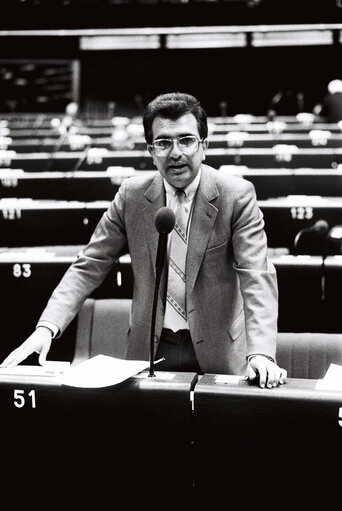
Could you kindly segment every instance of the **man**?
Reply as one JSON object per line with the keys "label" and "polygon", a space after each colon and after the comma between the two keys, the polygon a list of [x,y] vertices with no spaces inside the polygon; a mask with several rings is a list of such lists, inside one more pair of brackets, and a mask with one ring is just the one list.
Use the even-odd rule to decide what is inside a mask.
{"label": "man", "polygon": [[[19,363],[35,351],[40,353],[39,362],[44,363],[51,344],[52,335],[58,337],[76,315],[85,299],[100,285],[118,257],[125,253],[130,252],[134,282],[131,325],[128,335],[127,358],[147,360],[149,356],[151,307],[154,291],[155,265],[159,234],[155,227],[155,215],[165,204],[182,212],[184,225],[173,230],[172,234],[178,234],[176,241],[170,236],[169,256],[170,266],[161,285],[156,318],[156,358],[164,356],[166,360],[158,365],[158,369],[233,374],[246,374],[252,381],[258,377],[260,386],[270,388],[284,382],[286,370],[279,368],[275,362],[278,302],[276,272],[267,257],[267,243],[262,215],[257,205],[254,188],[248,181],[225,175],[203,164],[208,144],[207,116],[197,99],[187,94],[172,93],[159,96],[146,107],[143,120],[146,141],[158,172],[153,176],[136,177],[125,180],[95,230],[90,242],[69,269],[51,296],[34,333],[5,359],[2,366],[12,366]],[[178,256],[187,251],[186,262],[178,262]],[[181,239],[182,245],[176,254],[173,249]]]}
{"label": "man", "polygon": [[320,115],[323,117],[325,117],[328,123],[337,123],[342,120],[342,79],[334,79],[329,82],[327,86],[327,94],[325,95],[321,104],[315,105],[313,112],[316,115]]}

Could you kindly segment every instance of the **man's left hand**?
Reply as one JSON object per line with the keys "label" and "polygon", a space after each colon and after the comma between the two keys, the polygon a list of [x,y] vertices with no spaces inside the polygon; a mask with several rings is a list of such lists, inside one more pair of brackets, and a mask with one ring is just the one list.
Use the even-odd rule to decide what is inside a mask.
{"label": "man's left hand", "polygon": [[284,384],[287,377],[287,373],[286,369],[281,368],[275,363],[270,360],[266,357],[262,355],[254,355],[250,360],[247,367],[247,375],[249,380],[252,381],[256,380],[258,377],[259,383],[260,388],[272,388]]}

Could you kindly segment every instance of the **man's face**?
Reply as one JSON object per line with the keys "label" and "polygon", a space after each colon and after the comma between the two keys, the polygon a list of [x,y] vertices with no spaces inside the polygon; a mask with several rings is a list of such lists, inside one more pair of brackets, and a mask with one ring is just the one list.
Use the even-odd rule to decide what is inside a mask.
{"label": "man's face", "polygon": [[189,149],[182,149],[184,141],[177,142],[180,137],[193,136],[200,140],[196,117],[192,114],[188,113],[175,120],[160,117],[156,117],[152,124],[152,136],[153,142],[159,139],[173,139],[173,144],[169,150],[164,151],[159,155],[157,150],[150,146],[149,149],[154,163],[167,182],[177,188],[183,188],[193,181],[199,171],[202,162],[205,158],[205,154],[208,144],[207,139],[199,143],[195,142]]}

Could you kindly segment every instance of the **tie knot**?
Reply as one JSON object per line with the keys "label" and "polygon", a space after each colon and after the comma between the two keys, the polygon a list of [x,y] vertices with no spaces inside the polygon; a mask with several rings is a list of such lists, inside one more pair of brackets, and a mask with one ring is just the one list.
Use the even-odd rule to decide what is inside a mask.
{"label": "tie knot", "polygon": [[185,193],[184,189],[177,189],[175,194],[178,202],[183,203],[185,200]]}

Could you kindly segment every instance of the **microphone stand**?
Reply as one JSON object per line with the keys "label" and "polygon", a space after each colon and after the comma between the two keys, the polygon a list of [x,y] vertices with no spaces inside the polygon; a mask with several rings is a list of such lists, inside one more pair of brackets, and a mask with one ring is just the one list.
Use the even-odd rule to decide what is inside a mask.
{"label": "microphone stand", "polygon": [[152,312],[151,328],[150,339],[150,360],[149,377],[155,377],[154,370],[154,347],[155,327],[155,323],[157,306],[159,289],[162,271],[162,267],[158,267],[156,270],[156,276],[154,294]]}
{"label": "microphone stand", "polygon": [[173,212],[170,208],[164,207],[157,212],[155,220],[156,227],[159,233],[159,237],[157,251],[155,266],[156,275],[155,282],[153,303],[151,324],[150,341],[150,362],[149,377],[154,377],[154,353],[155,331],[155,326],[159,289],[161,277],[165,261],[165,257],[167,249],[167,245],[168,235],[172,230],[175,224],[175,217]]}
{"label": "microphone stand", "polygon": [[154,377],[154,349],[155,327],[156,314],[160,282],[164,264],[167,245],[168,233],[161,232],[159,236],[157,255],[155,267],[156,271],[156,275],[154,293],[152,312],[151,326],[150,339],[150,362],[149,377]]}

